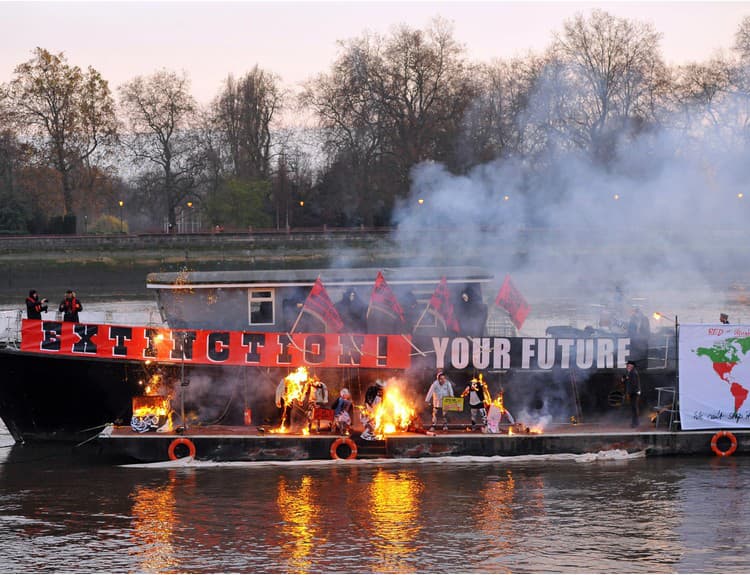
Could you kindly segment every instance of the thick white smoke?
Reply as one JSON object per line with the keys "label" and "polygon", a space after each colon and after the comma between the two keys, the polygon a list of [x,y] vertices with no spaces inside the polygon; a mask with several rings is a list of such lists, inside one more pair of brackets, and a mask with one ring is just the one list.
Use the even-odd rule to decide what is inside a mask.
{"label": "thick white smoke", "polygon": [[647,314],[659,310],[689,322],[717,322],[719,311],[729,311],[736,323],[747,316],[742,291],[747,282],[747,258],[742,247],[750,197],[744,197],[748,175],[747,150],[735,144],[725,130],[706,131],[702,124],[686,126],[620,139],[616,160],[606,167],[586,160],[582,154],[560,150],[535,166],[517,159],[500,160],[477,167],[463,177],[452,174],[442,165],[428,161],[413,169],[411,196],[400,205],[395,217],[398,228],[395,241],[411,254],[404,265],[464,264],[482,266],[495,272],[498,283],[509,273],[531,304],[530,330],[548,305],[588,322],[597,306],[610,300],[618,287],[623,293],[626,304],[640,305]]}

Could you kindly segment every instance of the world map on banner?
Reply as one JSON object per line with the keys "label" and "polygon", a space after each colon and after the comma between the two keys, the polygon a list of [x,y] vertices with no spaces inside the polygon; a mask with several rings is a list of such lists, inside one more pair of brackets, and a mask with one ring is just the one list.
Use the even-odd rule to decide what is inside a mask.
{"label": "world map on banner", "polygon": [[750,427],[750,405],[747,401],[750,390],[750,327],[742,326],[730,327],[709,325],[683,326],[680,332],[680,412],[683,429],[702,429],[716,427]]}

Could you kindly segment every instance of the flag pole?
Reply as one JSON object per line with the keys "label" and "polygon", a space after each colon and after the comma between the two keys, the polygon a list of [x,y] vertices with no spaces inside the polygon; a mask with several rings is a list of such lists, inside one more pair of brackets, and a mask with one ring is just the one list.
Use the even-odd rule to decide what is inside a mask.
{"label": "flag pole", "polygon": [[403,334],[400,334],[410,345],[418,354],[424,357],[426,354],[419,348],[415,345],[411,339],[406,337],[406,335],[402,333]]}
{"label": "flag pole", "polygon": [[415,330],[420,325],[422,320],[429,309],[431,305],[429,302],[418,319],[414,326]]}
{"label": "flag pole", "polygon": [[304,305],[303,305],[298,314],[296,319],[288,333],[290,334],[294,332],[300,320],[301,316],[304,311]]}

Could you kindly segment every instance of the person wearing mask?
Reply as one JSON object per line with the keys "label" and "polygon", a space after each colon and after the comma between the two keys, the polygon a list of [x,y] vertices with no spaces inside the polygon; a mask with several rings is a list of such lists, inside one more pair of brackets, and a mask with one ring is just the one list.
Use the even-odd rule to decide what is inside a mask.
{"label": "person wearing mask", "polygon": [[27,298],[26,297],[27,315],[28,319],[42,320],[41,312],[48,312],[48,299],[46,298],[40,299],[37,290],[31,289]]}
{"label": "person wearing mask", "polygon": [[478,426],[482,432],[486,430],[487,422],[487,414],[485,404],[489,404],[489,393],[483,380],[472,378],[469,384],[462,393],[462,397],[468,397],[471,419],[471,431],[476,431]]}
{"label": "person wearing mask", "polygon": [[338,432],[342,435],[349,435],[352,422],[353,412],[353,405],[350,393],[347,388],[342,388],[339,397],[333,402],[332,407],[334,411],[334,424]]}
{"label": "person wearing mask", "polygon": [[59,311],[63,313],[63,321],[75,322],[79,323],[79,317],[78,312],[82,311],[82,305],[80,301],[76,296],[75,292],[71,290],[67,290],[64,298],[59,305]]}
{"label": "person wearing mask", "polygon": [[432,404],[432,424],[429,431],[434,431],[435,427],[438,423],[438,418],[442,419],[444,432],[448,430],[448,419],[443,407],[443,398],[448,397],[452,397],[454,393],[452,383],[446,377],[444,373],[440,371],[430,387],[425,398],[427,404]]}

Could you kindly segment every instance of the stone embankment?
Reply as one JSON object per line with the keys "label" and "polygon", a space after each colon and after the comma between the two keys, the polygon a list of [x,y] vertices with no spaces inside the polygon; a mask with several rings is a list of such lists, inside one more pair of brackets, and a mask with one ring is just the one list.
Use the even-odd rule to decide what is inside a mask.
{"label": "stone embankment", "polygon": [[34,288],[54,302],[68,289],[75,289],[81,298],[92,300],[152,298],[145,288],[146,274],[159,271],[291,268],[323,267],[341,265],[357,267],[397,265],[410,256],[391,241],[391,230],[378,229],[335,230],[286,231],[204,234],[144,234],[61,236],[17,236],[0,238],[0,264],[5,272],[0,288],[0,304],[22,302],[29,289]]}

